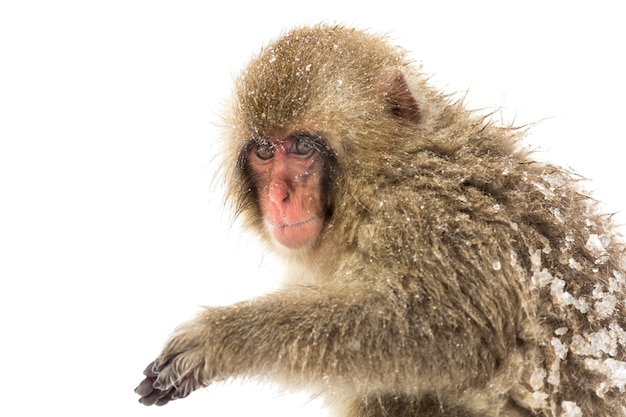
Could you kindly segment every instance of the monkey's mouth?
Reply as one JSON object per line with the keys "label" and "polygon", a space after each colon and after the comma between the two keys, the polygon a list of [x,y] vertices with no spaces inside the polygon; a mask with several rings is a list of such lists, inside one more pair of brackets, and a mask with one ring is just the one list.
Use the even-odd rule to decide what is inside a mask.
{"label": "monkey's mouth", "polygon": [[275,241],[285,247],[292,249],[297,249],[310,247],[317,239],[322,227],[322,222],[319,216],[313,216],[302,221],[292,223],[288,223],[283,220],[275,223],[269,222],[268,227]]}
{"label": "monkey's mouth", "polygon": [[313,216],[303,221],[298,222],[289,224],[284,222],[271,224],[271,227],[277,229],[285,229],[301,227],[305,226],[309,224],[318,220],[318,216]]}

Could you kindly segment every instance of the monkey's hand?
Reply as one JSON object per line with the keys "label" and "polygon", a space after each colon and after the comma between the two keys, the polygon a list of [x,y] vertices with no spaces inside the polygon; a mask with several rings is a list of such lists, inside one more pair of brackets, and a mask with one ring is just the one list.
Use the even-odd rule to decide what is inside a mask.
{"label": "monkey's hand", "polygon": [[138,386],[134,392],[141,396],[139,402],[145,405],[155,405],[160,406],[166,404],[171,400],[177,399],[174,396],[176,391],[174,387],[164,390],[158,389],[154,386],[157,379],[157,375],[154,371],[154,362],[151,362],[146,368],[143,373],[146,377]]}
{"label": "monkey's hand", "polygon": [[134,391],[142,397],[138,401],[145,405],[164,405],[172,400],[184,398],[200,387],[209,385],[215,378],[215,373],[209,366],[206,359],[206,353],[203,342],[202,332],[195,332],[193,326],[182,326],[168,341],[160,356],[144,370],[145,378]]}

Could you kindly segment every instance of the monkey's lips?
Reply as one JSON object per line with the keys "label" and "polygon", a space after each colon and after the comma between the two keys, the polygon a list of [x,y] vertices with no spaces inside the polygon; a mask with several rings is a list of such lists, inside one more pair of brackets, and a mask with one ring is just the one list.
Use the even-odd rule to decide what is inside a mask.
{"label": "monkey's lips", "polygon": [[321,219],[316,215],[305,220],[291,223],[283,220],[276,222],[270,222],[268,225],[275,240],[282,245],[288,248],[293,249],[305,248],[313,244],[317,238],[321,229],[322,225]]}

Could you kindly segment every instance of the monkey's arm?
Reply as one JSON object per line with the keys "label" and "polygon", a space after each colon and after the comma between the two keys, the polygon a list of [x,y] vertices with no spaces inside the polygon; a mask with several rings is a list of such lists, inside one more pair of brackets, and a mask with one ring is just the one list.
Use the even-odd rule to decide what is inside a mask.
{"label": "monkey's arm", "polygon": [[173,399],[185,397],[195,389],[230,376],[263,375],[292,385],[324,383],[386,389],[409,382],[417,389],[429,387],[441,380],[449,381],[452,373],[459,388],[467,382],[488,376],[493,360],[486,340],[476,340],[477,333],[467,317],[448,317],[447,312],[431,307],[423,300],[416,300],[412,294],[401,294],[390,286],[375,290],[358,287],[333,288],[332,294],[323,289],[301,288],[224,308],[207,308],[198,317],[176,329],[152,368],[146,370],[146,378],[137,389],[141,403],[162,405]]}

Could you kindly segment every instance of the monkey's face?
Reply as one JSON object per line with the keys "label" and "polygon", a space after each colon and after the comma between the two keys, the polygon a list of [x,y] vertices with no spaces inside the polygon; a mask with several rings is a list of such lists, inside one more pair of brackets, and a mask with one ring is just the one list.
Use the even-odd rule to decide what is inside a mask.
{"label": "monkey's face", "polygon": [[315,136],[305,133],[297,133],[278,139],[253,141],[246,152],[247,163],[258,197],[258,201],[264,220],[264,226],[272,237],[280,244],[291,249],[307,248],[315,243],[325,221],[325,210],[323,202],[323,165],[322,144]]}

